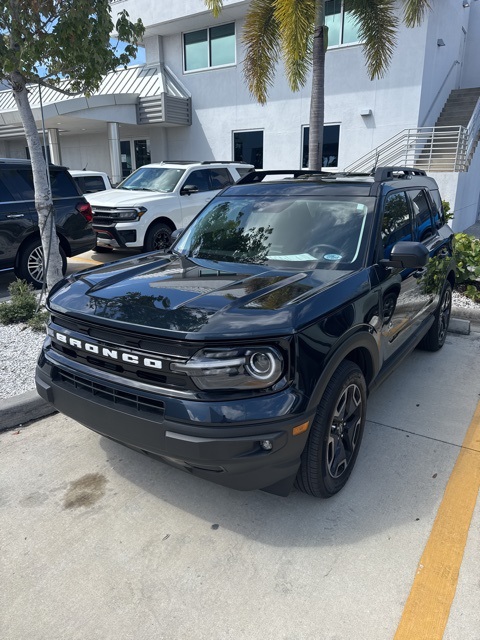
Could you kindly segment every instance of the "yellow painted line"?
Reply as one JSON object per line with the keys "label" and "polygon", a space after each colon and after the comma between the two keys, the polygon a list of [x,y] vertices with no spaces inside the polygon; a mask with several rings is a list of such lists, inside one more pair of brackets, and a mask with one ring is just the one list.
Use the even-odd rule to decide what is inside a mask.
{"label": "yellow painted line", "polygon": [[395,640],[442,640],[456,589],[458,578],[468,534],[480,486],[480,402],[468,429],[456,462],[449,480],[430,535],[419,563],[414,581],[395,635]]}
{"label": "yellow painted line", "polygon": [[70,261],[82,263],[84,262],[86,263],[90,263],[98,265],[103,264],[102,262],[87,258],[83,258],[73,257],[68,259],[70,260]]}

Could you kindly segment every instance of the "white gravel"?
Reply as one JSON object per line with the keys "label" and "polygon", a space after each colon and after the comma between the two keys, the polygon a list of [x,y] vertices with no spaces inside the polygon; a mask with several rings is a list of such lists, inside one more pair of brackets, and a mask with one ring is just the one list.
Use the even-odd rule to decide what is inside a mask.
{"label": "white gravel", "polygon": [[36,364],[45,336],[43,332],[34,332],[24,324],[6,325],[0,325],[0,351],[1,355],[0,366],[0,398],[12,397],[35,388],[34,376]]}
{"label": "white gravel", "polygon": [[[0,352],[2,356],[0,363],[0,399],[14,396],[35,388],[34,380],[36,364],[45,335],[41,332],[34,332],[24,324],[0,325]],[[467,309],[480,309],[480,304],[476,303],[456,292],[453,292],[453,306]]]}

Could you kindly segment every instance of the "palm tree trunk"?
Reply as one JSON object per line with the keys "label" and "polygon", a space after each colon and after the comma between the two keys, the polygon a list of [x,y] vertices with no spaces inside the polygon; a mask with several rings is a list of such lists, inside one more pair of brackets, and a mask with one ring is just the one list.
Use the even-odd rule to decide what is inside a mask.
{"label": "palm tree trunk", "polygon": [[325,12],[323,0],[317,0],[316,9],[313,48],[312,85],[310,112],[309,143],[309,168],[313,170],[321,170],[323,157],[324,98],[325,64],[325,36],[327,32],[327,28],[325,25]]}

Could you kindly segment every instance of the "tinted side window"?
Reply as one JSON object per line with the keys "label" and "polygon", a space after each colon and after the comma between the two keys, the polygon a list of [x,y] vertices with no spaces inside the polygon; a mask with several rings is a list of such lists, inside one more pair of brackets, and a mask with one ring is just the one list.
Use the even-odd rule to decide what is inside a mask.
{"label": "tinted side window", "polygon": [[8,189],[13,195],[15,200],[25,201],[34,200],[33,177],[30,169],[18,169],[4,169],[2,172],[2,176],[4,183],[8,185]]}
{"label": "tinted side window", "polygon": [[234,183],[234,180],[227,168],[209,169],[210,185],[212,190],[222,189],[223,188]]}
{"label": "tinted side window", "polygon": [[383,220],[382,223],[382,243],[385,257],[388,257],[392,247],[396,242],[403,241],[412,241],[412,223],[409,208],[405,192],[398,192],[388,195],[385,200]]}
{"label": "tinted side window", "polygon": [[4,183],[1,176],[0,177],[0,203],[13,201],[14,199],[13,195]]}
{"label": "tinted side window", "polygon": [[84,184],[84,193],[91,193],[104,190],[106,189],[105,184],[101,176],[87,176],[83,178]]}
{"label": "tinted side window", "polygon": [[433,236],[436,231],[432,214],[427,198],[423,190],[411,190],[406,193],[410,199],[414,216],[415,226],[415,240],[422,242]]}
{"label": "tinted side window", "polygon": [[77,196],[79,195],[78,187],[70,176],[66,171],[51,171],[51,180],[52,194],[53,198],[57,198]]}
{"label": "tinted side window", "polygon": [[200,192],[212,190],[209,184],[208,175],[209,170],[205,169],[193,171],[185,180],[185,185],[189,185],[196,186]]}

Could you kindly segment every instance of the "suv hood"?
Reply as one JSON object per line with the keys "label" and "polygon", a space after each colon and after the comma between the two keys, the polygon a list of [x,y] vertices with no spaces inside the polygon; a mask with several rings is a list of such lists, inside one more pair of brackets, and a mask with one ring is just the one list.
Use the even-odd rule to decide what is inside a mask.
{"label": "suv hood", "polygon": [[[266,335],[288,335],[319,316],[319,308],[326,313],[365,290],[370,285],[365,271],[355,272],[316,269],[305,271],[275,268],[260,265],[221,263],[166,254],[151,253],[73,275],[60,283],[52,292],[48,305],[52,312],[67,313],[81,319],[116,326],[138,327],[140,332],[194,339],[243,338]],[[343,286],[336,287],[341,279]]]}
{"label": "suv hood", "polygon": [[130,190],[122,189],[112,189],[90,194],[89,195],[89,201],[92,206],[107,207],[136,206],[144,206],[150,202],[162,199],[169,199],[176,196],[172,193],[164,193],[156,191]]}

